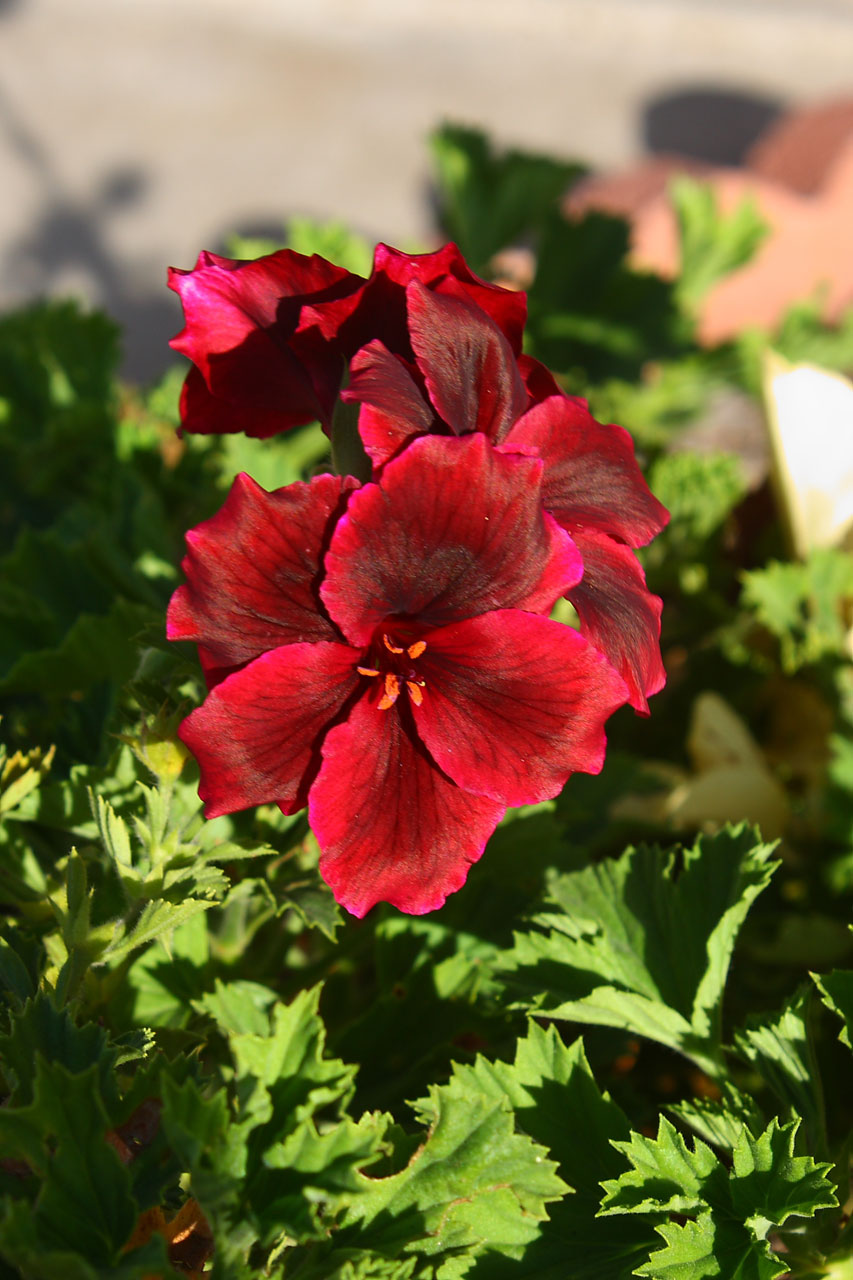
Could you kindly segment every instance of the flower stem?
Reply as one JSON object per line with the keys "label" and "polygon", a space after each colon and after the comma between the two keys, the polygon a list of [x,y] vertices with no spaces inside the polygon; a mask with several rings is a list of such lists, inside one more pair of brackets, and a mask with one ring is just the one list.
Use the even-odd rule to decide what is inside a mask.
{"label": "flower stem", "polygon": [[372,464],[366,452],[358,431],[359,404],[355,403],[348,403],[338,398],[333,413],[331,427],[331,450],[333,470],[337,475],[352,475],[364,483],[371,478]]}

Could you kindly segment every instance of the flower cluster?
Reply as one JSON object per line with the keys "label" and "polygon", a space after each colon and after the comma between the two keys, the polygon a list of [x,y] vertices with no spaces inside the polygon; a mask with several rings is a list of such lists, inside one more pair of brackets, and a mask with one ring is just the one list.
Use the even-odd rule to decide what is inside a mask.
{"label": "flower cluster", "polygon": [[[173,345],[192,360],[181,400],[186,431],[242,431],[263,438],[318,417],[328,431],[353,418],[365,466],[359,476],[325,474],[269,493],[239,475],[221,512],[187,535],[186,582],[172,597],[168,636],[196,642],[211,692],[182,725],[181,736],[197,759],[208,817],[272,801],[291,814],[306,805],[321,851],[320,870],[342,905],[359,916],[380,900],[414,913],[433,910],[463,881],[507,807],[554,797],[574,771],[597,772],[604,760],[606,718],[626,701],[642,712],[665,679],[659,652],[660,601],[648,592],[634,549],[653,538],[667,518],[640,475],[627,431],[595,422],[583,400],[565,395],[545,367],[521,352],[525,297],[484,282],[472,274],[454,245],[415,257],[379,245],[370,279],[363,280],[323,260],[283,251],[249,263],[202,254],[194,271],[171,273],[187,322]],[[548,617],[561,595],[575,605],[579,631]]]}

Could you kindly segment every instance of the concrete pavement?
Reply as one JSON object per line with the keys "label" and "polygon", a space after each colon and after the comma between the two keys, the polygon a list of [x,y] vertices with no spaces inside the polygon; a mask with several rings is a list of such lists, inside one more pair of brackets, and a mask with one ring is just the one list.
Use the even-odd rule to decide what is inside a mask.
{"label": "concrete pavement", "polygon": [[[692,124],[680,93],[694,88],[751,95],[757,113],[853,90],[853,0],[260,0],[0,0],[0,306],[47,293],[77,292],[108,307],[127,326],[127,371],[149,377],[167,362],[166,338],[179,326],[179,308],[164,286],[166,265],[191,266],[200,247],[218,247],[227,232],[277,228],[289,213],[342,218],[370,237],[401,243],[429,236],[427,132],[443,118],[483,125],[500,141],[607,166],[628,161],[669,133],[708,129],[708,107],[697,107]],[[730,115],[729,132],[748,121],[748,101]]]}

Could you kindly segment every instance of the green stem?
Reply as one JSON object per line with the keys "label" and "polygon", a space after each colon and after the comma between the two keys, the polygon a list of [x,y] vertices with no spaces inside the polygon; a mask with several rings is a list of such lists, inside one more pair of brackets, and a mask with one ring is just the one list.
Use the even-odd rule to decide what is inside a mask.
{"label": "green stem", "polygon": [[333,469],[336,474],[353,476],[363,482],[369,481],[372,473],[371,461],[364,448],[358,429],[359,404],[355,403],[348,403],[339,398],[336,402],[331,425],[331,450]]}

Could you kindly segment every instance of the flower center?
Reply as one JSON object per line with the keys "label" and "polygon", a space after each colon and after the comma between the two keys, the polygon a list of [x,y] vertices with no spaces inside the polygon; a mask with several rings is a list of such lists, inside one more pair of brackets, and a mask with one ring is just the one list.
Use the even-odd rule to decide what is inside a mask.
{"label": "flower center", "polygon": [[398,644],[391,634],[385,630],[373,643],[365,656],[366,663],[357,667],[358,673],[369,678],[380,678],[382,693],[377,704],[378,710],[386,710],[393,706],[405,686],[414,705],[419,707],[423,701],[424,680],[418,678],[414,663],[427,648],[425,640],[417,640],[409,644]]}

